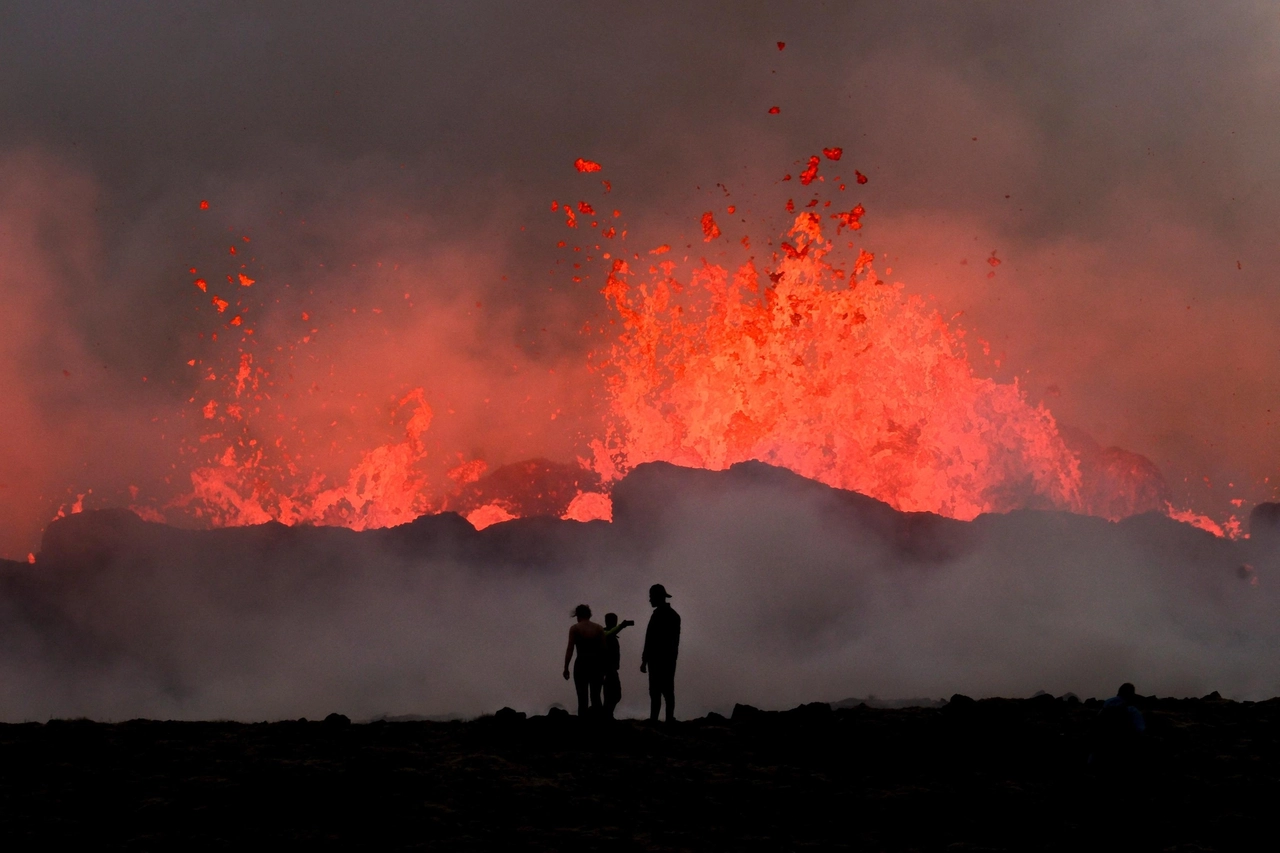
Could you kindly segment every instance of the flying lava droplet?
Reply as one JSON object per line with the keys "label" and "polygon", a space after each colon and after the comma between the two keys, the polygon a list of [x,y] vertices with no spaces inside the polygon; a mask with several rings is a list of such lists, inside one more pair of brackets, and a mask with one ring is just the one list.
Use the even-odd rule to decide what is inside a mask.
{"label": "flying lava droplet", "polygon": [[801,185],[809,185],[817,175],[820,160],[816,155],[810,157],[807,166],[800,176]]}
{"label": "flying lava droplet", "polygon": [[712,211],[706,211],[701,218],[701,225],[704,236],[704,242],[708,242],[720,236],[721,232],[716,222]]}
{"label": "flying lava droplet", "polygon": [[769,108],[768,113],[771,114],[780,114],[780,108],[776,106],[772,106],[774,107]]}
{"label": "flying lava droplet", "polygon": [[842,147],[834,147],[830,148],[824,148],[823,153],[829,160],[836,161],[840,160],[843,152]]}
{"label": "flying lava droplet", "polygon": [[577,158],[574,163],[575,168],[582,173],[595,172],[599,172],[602,168],[599,163],[582,158]]}

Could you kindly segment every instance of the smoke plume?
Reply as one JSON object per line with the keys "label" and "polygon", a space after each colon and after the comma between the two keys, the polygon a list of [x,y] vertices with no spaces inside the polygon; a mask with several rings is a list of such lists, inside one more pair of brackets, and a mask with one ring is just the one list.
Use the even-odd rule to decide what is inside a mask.
{"label": "smoke plume", "polygon": [[79,514],[52,525],[36,565],[9,564],[3,572],[0,665],[7,689],[0,714],[7,721],[71,716],[269,719],[322,716],[336,710],[352,716],[478,714],[506,705],[539,713],[555,702],[572,705],[572,688],[558,677],[573,608],[579,602],[638,622],[622,634],[623,713],[640,716],[648,708],[644,678],[637,672],[651,582],[665,583],[683,620],[677,702],[683,716],[730,708],[736,702],[779,708],[852,696],[919,697],[1052,694],[1105,695],[1126,679],[1148,693],[1263,698],[1278,688],[1274,548],[1225,540],[1154,513],[1116,523],[1058,512],[1024,511],[963,522],[924,513],[908,514],[759,463],[745,463],[721,473],[644,464],[617,486],[614,523],[532,518],[476,530],[454,514],[427,516],[402,527],[373,531],[269,525],[189,532],[144,522],[121,511]]}

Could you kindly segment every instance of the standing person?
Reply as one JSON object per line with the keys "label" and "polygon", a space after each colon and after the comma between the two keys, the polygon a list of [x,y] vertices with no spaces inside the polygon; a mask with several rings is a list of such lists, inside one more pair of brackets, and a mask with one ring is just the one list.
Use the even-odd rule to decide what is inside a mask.
{"label": "standing person", "polygon": [[567,648],[565,653],[563,676],[567,681],[570,677],[569,665],[576,647],[577,659],[574,663],[573,678],[578,700],[578,717],[585,718],[588,713],[588,693],[590,697],[590,710],[597,713],[601,706],[602,668],[604,653],[604,628],[590,620],[591,610],[586,604],[579,604],[573,612],[578,622],[570,628]]}
{"label": "standing person", "polygon": [[615,710],[621,699],[621,687],[619,675],[620,663],[620,644],[616,634],[635,623],[631,620],[625,620],[619,625],[616,613],[606,613],[605,618],[603,673],[603,691],[604,713],[608,718],[613,719]]}
{"label": "standing person", "polygon": [[650,604],[654,607],[647,629],[640,671],[649,673],[649,689],[651,701],[651,721],[658,721],[663,696],[666,700],[666,722],[674,722],[674,678],[679,644],[681,623],[680,618],[667,601],[670,597],[662,584],[654,584],[649,591]]}

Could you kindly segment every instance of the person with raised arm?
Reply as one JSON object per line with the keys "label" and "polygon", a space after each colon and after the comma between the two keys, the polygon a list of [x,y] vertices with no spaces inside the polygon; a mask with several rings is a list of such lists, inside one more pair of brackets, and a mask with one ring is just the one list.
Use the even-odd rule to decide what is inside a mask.
{"label": "person with raised arm", "polygon": [[624,629],[635,624],[632,620],[625,620],[619,623],[616,613],[606,613],[605,618],[605,643],[603,663],[603,708],[605,716],[613,720],[615,710],[621,699],[621,686],[619,674],[620,666],[620,645],[617,635]]}

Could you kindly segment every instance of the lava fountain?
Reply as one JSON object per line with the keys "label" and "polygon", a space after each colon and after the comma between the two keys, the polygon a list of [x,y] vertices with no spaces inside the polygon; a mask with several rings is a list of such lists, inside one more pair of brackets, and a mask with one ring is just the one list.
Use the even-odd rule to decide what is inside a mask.
{"label": "lava fountain", "polygon": [[709,263],[693,271],[687,284],[676,281],[670,261],[651,267],[652,281],[633,286],[628,263],[616,260],[604,293],[623,321],[624,332],[610,354],[608,381],[614,421],[608,438],[595,444],[597,468],[611,476],[641,462],[662,460],[693,467],[722,468],[751,458],[786,467],[811,479],[876,497],[902,510],[933,512],[960,519],[1027,506],[1082,510],[1080,464],[1061,439],[1049,411],[1029,405],[1018,386],[975,377],[958,336],[934,310],[878,277],[865,250],[849,264],[835,267],[819,213],[800,212],[765,278],[751,261],[733,273]]}
{"label": "lava fountain", "polygon": [[[190,421],[208,427],[184,441],[183,454],[191,457],[190,491],[162,507],[134,506],[146,518],[176,512],[204,525],[225,526],[265,523],[340,525],[357,529],[392,526],[429,512],[459,510],[478,527],[536,513],[581,520],[610,519],[609,486],[633,467],[649,460],[718,470],[754,458],[830,485],[871,495],[901,510],[932,512],[959,519],[1023,508],[1055,509],[1118,518],[1156,509],[1224,535],[1214,521],[1172,507],[1158,469],[1136,454],[1098,448],[1061,430],[1044,405],[1032,405],[1019,385],[980,377],[969,360],[963,329],[876,272],[875,255],[853,242],[867,211],[818,198],[820,158],[814,155],[797,178],[815,195],[799,213],[789,200],[790,230],[766,258],[749,257],[734,270],[704,261],[682,270],[665,244],[640,255],[588,200],[550,206],[569,228],[588,230],[615,250],[583,258],[606,265],[604,296],[618,334],[590,357],[608,407],[606,419],[574,465],[537,461],[490,472],[484,459],[459,457],[441,482],[430,482],[423,469],[433,412],[423,388],[407,388],[380,409],[388,435],[340,477],[323,473],[312,460],[322,439],[291,414],[282,373],[290,375],[292,355],[313,342],[306,328],[263,358],[246,299],[256,282],[243,273],[226,278],[234,300],[215,293],[203,278],[193,284],[240,344],[203,368],[214,393],[192,396]],[[712,210],[699,221],[705,242],[727,241]],[[599,164],[579,158],[577,172],[599,173]],[[842,151],[825,148],[826,160],[837,161]]]}

